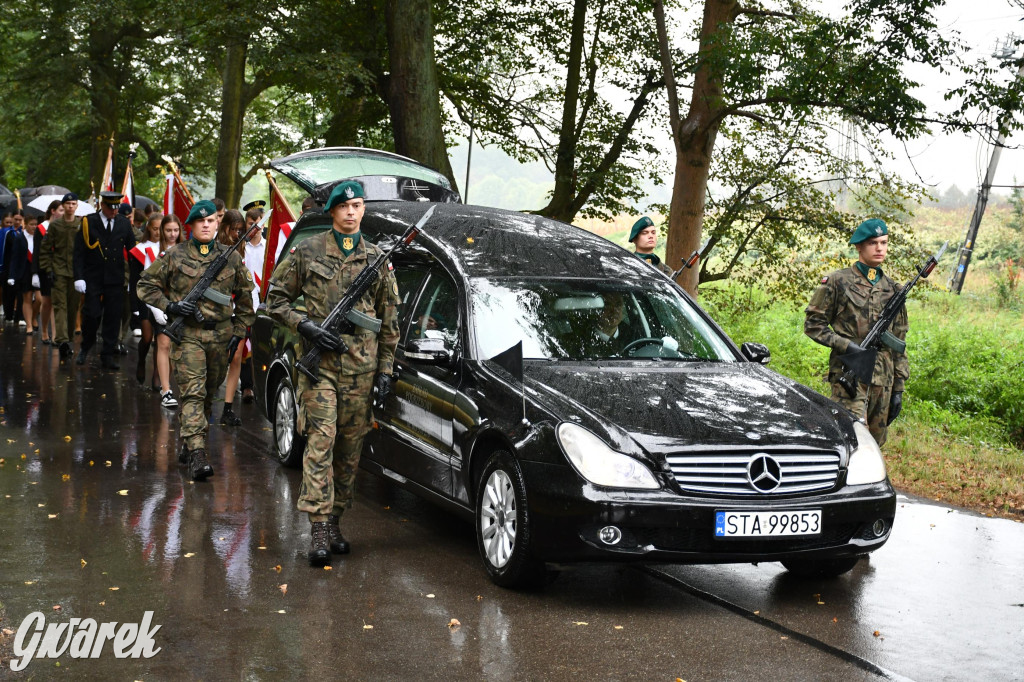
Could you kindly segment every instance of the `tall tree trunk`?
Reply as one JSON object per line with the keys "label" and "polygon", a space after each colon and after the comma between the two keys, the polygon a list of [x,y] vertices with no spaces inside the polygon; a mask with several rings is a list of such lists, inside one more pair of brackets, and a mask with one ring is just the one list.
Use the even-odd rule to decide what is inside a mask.
{"label": "tall tree trunk", "polygon": [[571,221],[578,209],[573,210],[573,203],[576,193],[576,162],[577,130],[576,120],[581,78],[582,55],[585,38],[585,23],[588,0],[575,0],[569,47],[565,88],[565,97],[555,162],[555,184],[551,200],[547,206],[538,212],[542,215],[560,220]]}
{"label": "tall tree trunk", "polygon": [[448,177],[455,189],[457,185],[450,163],[442,125],[439,84],[434,49],[434,30],[430,0],[386,0],[387,38],[390,63],[387,98],[392,123],[396,152],[435,168]]}
{"label": "tall tree trunk", "polygon": [[236,207],[241,197],[243,183],[239,170],[242,130],[246,106],[246,87],[245,74],[247,55],[247,42],[243,39],[226,47],[225,63],[223,73],[220,137],[217,158],[215,190],[217,196],[224,200],[228,207]]}
{"label": "tall tree trunk", "polygon": [[91,136],[89,178],[97,193],[101,190],[102,176],[109,153],[111,135],[117,131],[119,116],[119,104],[120,86],[114,66],[114,52],[117,42],[106,32],[98,28],[90,28],[87,51],[89,62],[89,74],[91,85],[89,90],[90,106]]}
{"label": "tall tree trunk", "polygon": [[[709,43],[719,32],[721,26],[735,20],[739,7],[737,0],[705,0],[703,19],[700,38],[701,45],[690,105],[686,116],[673,131],[677,154],[666,249],[666,263],[678,263],[699,247],[700,242],[711,158],[720,123],[718,116],[723,108],[720,74],[713,70],[706,59]],[[683,271],[678,281],[692,295],[697,296],[699,268],[695,267]]]}

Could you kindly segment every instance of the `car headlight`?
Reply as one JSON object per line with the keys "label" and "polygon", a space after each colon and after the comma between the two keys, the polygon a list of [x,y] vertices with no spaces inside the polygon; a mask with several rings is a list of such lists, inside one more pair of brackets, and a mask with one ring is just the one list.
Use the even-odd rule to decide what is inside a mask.
{"label": "car headlight", "polygon": [[596,485],[618,488],[656,489],[660,486],[651,471],[643,464],[630,456],[614,451],[600,438],[588,430],[572,423],[563,423],[558,426],[556,433],[559,443],[573,466],[585,479]]}
{"label": "car headlight", "polygon": [[848,467],[847,484],[853,485],[868,484],[883,481],[886,477],[886,469],[882,454],[877,444],[866,425],[858,421],[853,424],[857,440],[857,445],[850,457]]}

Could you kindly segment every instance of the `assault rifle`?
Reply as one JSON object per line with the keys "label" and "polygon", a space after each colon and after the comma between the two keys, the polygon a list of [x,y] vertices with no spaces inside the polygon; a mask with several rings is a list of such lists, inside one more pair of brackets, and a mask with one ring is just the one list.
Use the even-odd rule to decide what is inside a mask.
{"label": "assault rifle", "polygon": [[[222,251],[218,254],[181,302],[195,303],[196,307],[195,312],[191,317],[199,323],[204,322],[204,318],[199,309],[200,298],[207,297],[217,303],[223,303],[230,304],[230,296],[225,301],[221,293],[208,289],[228,262],[230,254],[250,238],[255,231],[261,229],[268,219],[272,211],[268,210],[261,219],[250,227],[228,250]],[[177,316],[164,327],[161,333],[166,334],[176,345],[181,343],[181,330],[187,318],[183,316]]]}
{"label": "assault rifle", "polygon": [[883,345],[901,353],[905,351],[906,344],[888,331],[890,326],[904,305],[909,293],[921,278],[926,278],[937,265],[948,245],[948,240],[935,255],[930,256],[914,278],[894,294],[886,304],[878,318],[861,343],[862,351],[844,354],[838,358],[846,369],[838,380],[851,399],[856,396],[858,381],[870,385],[878,352]]}
{"label": "assault rifle", "polygon": [[[387,251],[382,253],[368,266],[361,271],[337,304],[326,317],[321,326],[340,338],[341,334],[351,332],[355,323],[349,318],[353,316],[361,317],[354,309],[355,305],[377,280],[380,276],[380,268],[393,253],[409,244],[419,233],[422,227],[432,215],[435,206],[431,206],[416,223],[408,228],[396,244]],[[319,379],[319,366],[321,355],[320,345],[312,344],[308,351],[296,364],[296,368],[316,383]],[[348,345],[343,340],[337,353],[342,354],[348,352]]]}
{"label": "assault rifle", "polygon": [[709,238],[700,248],[696,250],[687,258],[682,260],[682,266],[670,275],[670,279],[674,282],[681,272],[685,269],[693,267],[703,256],[710,243],[711,239]]}

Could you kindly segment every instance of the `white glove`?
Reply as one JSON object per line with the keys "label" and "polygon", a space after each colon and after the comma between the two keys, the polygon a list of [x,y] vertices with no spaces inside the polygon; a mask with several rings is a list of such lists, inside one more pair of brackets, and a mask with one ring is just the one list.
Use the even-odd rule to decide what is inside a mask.
{"label": "white glove", "polygon": [[167,325],[167,318],[165,313],[157,308],[153,306],[147,304],[147,307],[152,311],[155,322],[160,325]]}
{"label": "white glove", "polygon": [[13,278],[9,278],[7,281],[8,286],[12,286],[15,284],[15,280]]}
{"label": "white glove", "polygon": [[40,287],[40,282],[39,275],[35,273],[32,277],[31,282],[32,287],[39,289]]}
{"label": "white glove", "polygon": [[86,294],[86,284],[85,280],[74,280],[74,287],[76,291],[81,294]]}

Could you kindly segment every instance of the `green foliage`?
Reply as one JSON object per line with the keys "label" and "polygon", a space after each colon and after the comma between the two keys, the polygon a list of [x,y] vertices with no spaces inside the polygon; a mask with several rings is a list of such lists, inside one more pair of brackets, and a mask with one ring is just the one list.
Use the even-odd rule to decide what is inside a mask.
{"label": "green foliage", "polygon": [[[906,415],[960,437],[1024,444],[1024,324],[1018,312],[998,310],[994,305],[971,297],[960,297],[941,292],[932,292],[909,304],[910,328],[907,339],[911,376],[906,386]],[[781,302],[769,304],[763,292],[735,287],[701,288],[702,302],[736,342],[755,341],[767,344],[772,353],[771,368],[828,396],[829,390],[826,380],[828,350],[803,335],[803,307]]]}
{"label": "green foliage", "polygon": [[1021,267],[1016,264],[1011,260],[1007,260],[1003,265],[995,281],[995,292],[999,308],[1016,308],[1021,304],[1020,292],[1020,285],[1022,273]]}

